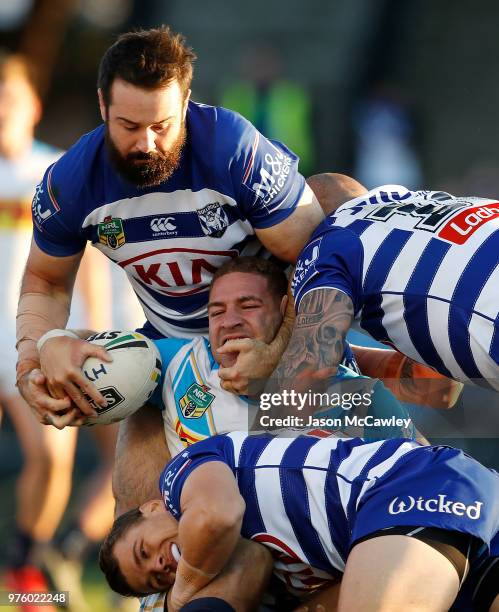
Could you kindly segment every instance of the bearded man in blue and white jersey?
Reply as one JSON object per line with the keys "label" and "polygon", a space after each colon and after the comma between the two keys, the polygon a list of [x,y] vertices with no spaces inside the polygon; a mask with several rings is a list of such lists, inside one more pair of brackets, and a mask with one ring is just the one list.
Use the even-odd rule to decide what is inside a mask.
{"label": "bearded man in blue and white jersey", "polygon": [[[265,248],[284,261],[293,262],[323,216],[321,206],[298,170],[298,158],[281,143],[268,140],[237,113],[190,101],[194,54],[182,37],[162,28],[124,34],[105,52],[99,69],[98,92],[103,124],[79,140],[58,162],[50,167],[38,187],[32,206],[34,237],[23,280],[18,311],[17,343],[19,354],[17,377],[19,388],[42,422],[62,427],[94,412],[84,393],[101,406],[106,401],[81,373],[80,366],[90,354],[106,360],[106,352],[71,336],[50,338],[39,353],[35,343],[46,331],[66,326],[73,283],[87,241],[124,269],[147,316],[144,332],[152,337],[190,337],[207,332],[207,294],[212,275],[224,262],[241,254],[254,254]],[[288,323],[269,346],[253,346],[244,369],[246,375],[274,367],[289,336]],[[363,192],[360,185],[345,178],[331,177],[333,189],[351,197]]]}
{"label": "bearded man in blue and white jersey", "polygon": [[375,339],[391,346],[418,363],[425,364],[443,375],[465,383],[472,383],[499,390],[499,205],[497,201],[471,197],[455,197],[443,192],[420,191],[412,192],[400,186],[384,186],[341,205],[318,226],[297,262],[292,286],[297,316],[292,336],[277,371],[278,378],[292,380],[306,367],[327,377],[333,373],[341,357],[345,335],[354,321]]}
{"label": "bearded man in blue and white jersey", "polygon": [[[371,442],[357,438],[347,439],[300,437],[294,439],[234,432],[193,444],[167,464],[159,480],[161,496],[120,517],[102,548],[100,562],[111,586],[123,594],[140,595],[170,587],[168,610],[178,611],[223,571],[242,536],[261,543],[274,553],[274,573],[311,609],[320,604],[326,609],[343,611],[418,610],[440,612],[451,608],[466,578],[493,553],[499,528],[499,475],[455,448],[423,446],[405,439]],[[483,573],[466,611],[496,609],[498,568],[491,563]]]}

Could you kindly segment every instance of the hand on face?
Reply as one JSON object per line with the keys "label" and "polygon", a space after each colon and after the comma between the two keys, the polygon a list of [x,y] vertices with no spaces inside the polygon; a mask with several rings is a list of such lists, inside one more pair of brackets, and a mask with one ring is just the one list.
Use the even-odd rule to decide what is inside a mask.
{"label": "hand on face", "polygon": [[224,380],[223,388],[236,393],[246,393],[249,379],[268,375],[268,346],[275,336],[282,321],[282,313],[276,299],[269,291],[266,277],[253,273],[232,272],[217,279],[211,289],[208,310],[211,348],[215,359],[222,369],[221,376]]}

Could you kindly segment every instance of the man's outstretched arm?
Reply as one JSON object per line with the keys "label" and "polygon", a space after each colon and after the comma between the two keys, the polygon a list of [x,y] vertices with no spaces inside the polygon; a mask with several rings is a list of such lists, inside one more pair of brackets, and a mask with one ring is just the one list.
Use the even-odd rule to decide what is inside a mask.
{"label": "man's outstretched arm", "polygon": [[299,381],[314,381],[326,379],[335,375],[337,367],[341,360],[344,350],[345,338],[353,320],[354,310],[352,300],[343,292],[335,289],[322,288],[312,290],[303,296],[299,304],[292,336],[275,373],[280,385],[293,386]]}
{"label": "man's outstretched arm", "polygon": [[[50,414],[52,424],[62,427],[71,423],[81,415],[80,411],[85,414],[94,414],[94,410],[85,398],[83,391],[100,404],[105,401],[99,392],[83,375],[80,366],[88,356],[96,356],[102,359],[109,360],[103,347],[92,345],[81,340],[65,336],[49,339],[38,354],[37,342],[45,332],[55,328],[64,328],[67,322],[75,278],[83,252],[64,257],[53,257],[43,252],[33,239],[22,282],[17,317],[17,348],[18,352],[17,379],[20,392],[35,412],[40,421],[47,423],[44,419]],[[55,358],[46,358],[47,348],[58,344],[69,345],[70,349],[64,355],[57,353]]]}

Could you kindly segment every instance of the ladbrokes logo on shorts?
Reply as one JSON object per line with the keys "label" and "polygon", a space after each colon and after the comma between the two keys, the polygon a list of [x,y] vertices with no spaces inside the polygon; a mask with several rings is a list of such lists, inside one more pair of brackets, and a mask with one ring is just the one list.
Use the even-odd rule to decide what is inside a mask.
{"label": "ladbrokes logo on shorts", "polygon": [[483,502],[476,501],[472,504],[467,505],[461,502],[448,499],[446,494],[439,494],[436,498],[424,499],[421,495],[417,499],[409,495],[394,498],[390,503],[388,507],[388,512],[393,515],[405,513],[412,511],[452,514],[456,516],[466,516],[473,520],[479,519]]}

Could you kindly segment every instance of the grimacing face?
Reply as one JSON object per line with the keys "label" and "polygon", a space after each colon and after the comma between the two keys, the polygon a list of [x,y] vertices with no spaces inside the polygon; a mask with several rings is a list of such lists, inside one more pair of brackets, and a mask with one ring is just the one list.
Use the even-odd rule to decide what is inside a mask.
{"label": "grimacing face", "polygon": [[209,328],[209,337],[214,358],[223,367],[230,367],[236,362],[237,352],[223,355],[218,353],[218,349],[228,340],[244,338],[256,339],[268,343],[273,340],[282,322],[287,300],[287,295],[280,300],[269,292],[267,279],[258,273],[232,272],[217,279],[211,289],[208,306]]}
{"label": "grimacing face", "polygon": [[128,529],[123,536],[114,545],[113,552],[121,571],[130,587],[136,592],[144,594],[165,591],[173,584],[178,560],[180,553],[178,546],[178,523],[166,509],[162,500],[158,499],[147,502],[140,507],[144,518],[139,522]]}
{"label": "grimacing face", "polygon": [[177,79],[160,88],[150,90],[138,87],[118,78],[112,82],[110,94],[110,103],[107,108],[99,89],[99,102],[102,117],[106,124],[106,142],[111,160],[120,174],[139,187],[149,187],[158,185],[168,179],[179,165],[182,150],[186,136],[185,120],[190,92],[184,96]]}

